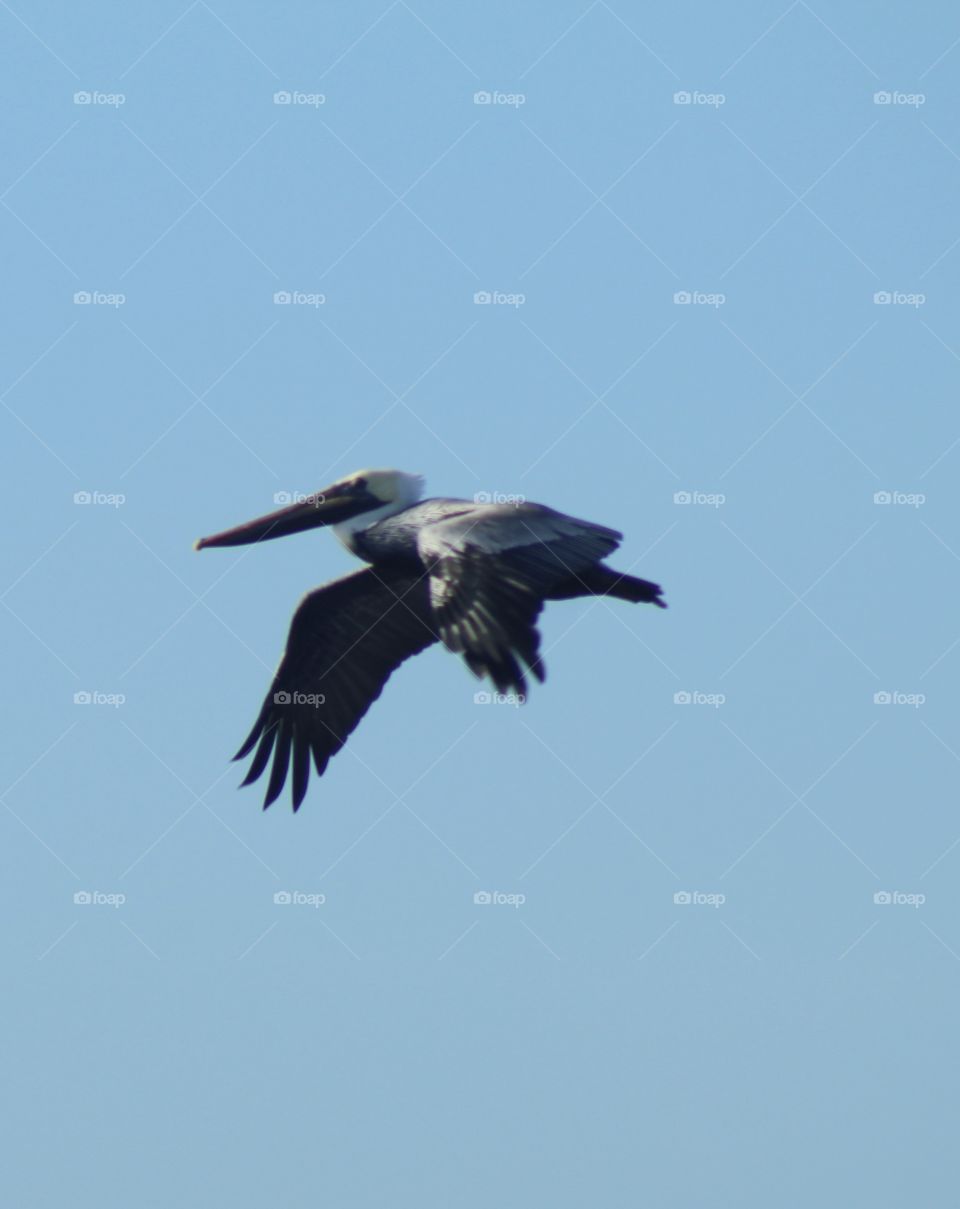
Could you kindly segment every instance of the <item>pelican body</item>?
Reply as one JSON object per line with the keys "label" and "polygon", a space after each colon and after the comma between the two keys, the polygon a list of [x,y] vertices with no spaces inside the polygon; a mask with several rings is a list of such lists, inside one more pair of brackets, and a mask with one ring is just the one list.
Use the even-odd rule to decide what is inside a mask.
{"label": "pelican body", "polygon": [[436,642],[461,655],[474,675],[488,677],[499,692],[526,697],[526,672],[542,682],[545,677],[536,622],[545,601],[604,595],[666,607],[659,585],[611,569],[602,561],[619,546],[621,533],[530,502],[496,504],[441,498],[421,500],[422,478],[394,470],[364,470],[339,480],[327,489],[279,511],[199,541],[196,549],[254,543],[330,524],[343,544],[369,566],[307,593],[295,611],[283,657],[255,725],[234,759],[254,756],[243,785],[257,781],[273,758],[263,808],[277,800],[291,771],[293,811],[300,807],[308,786],[311,759],[319,777],[400,664]]}

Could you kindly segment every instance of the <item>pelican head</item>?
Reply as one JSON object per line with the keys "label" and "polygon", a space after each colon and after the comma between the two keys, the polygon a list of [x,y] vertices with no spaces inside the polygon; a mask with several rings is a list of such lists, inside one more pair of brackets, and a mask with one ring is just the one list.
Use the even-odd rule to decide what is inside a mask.
{"label": "pelican head", "polygon": [[379,520],[404,510],[420,498],[423,487],[422,476],[391,469],[366,469],[343,477],[322,490],[305,497],[275,512],[195,542],[195,549],[248,544],[284,536],[314,528],[332,525],[342,541],[357,529],[365,528]]}
{"label": "pelican head", "polygon": [[331,491],[343,487],[352,491],[359,485],[378,500],[380,505],[395,504],[404,508],[420,500],[424,483],[423,476],[392,469],[366,469],[354,473],[339,480],[327,490]]}

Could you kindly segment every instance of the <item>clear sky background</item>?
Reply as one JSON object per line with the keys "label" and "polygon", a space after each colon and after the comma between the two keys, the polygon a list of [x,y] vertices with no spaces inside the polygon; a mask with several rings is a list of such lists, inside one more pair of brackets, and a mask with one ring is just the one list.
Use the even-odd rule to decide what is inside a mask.
{"label": "clear sky background", "polygon": [[[960,17],[952,4],[500,2],[68,4],[12,2],[2,5],[3,289],[3,757],[4,1203],[19,1206],[562,1206],[947,1206],[957,1203],[958,813],[960,221]],[[366,465],[423,472],[431,494],[516,493],[625,532],[615,564],[664,584],[669,612],[605,601],[552,604],[542,621],[549,680],[522,709],[474,703],[479,686],[456,658],[437,648],[404,666],[295,818],[286,798],[266,814],[229,759],[255,718],[300,593],[352,567],[329,533],[195,555],[191,542]]]}

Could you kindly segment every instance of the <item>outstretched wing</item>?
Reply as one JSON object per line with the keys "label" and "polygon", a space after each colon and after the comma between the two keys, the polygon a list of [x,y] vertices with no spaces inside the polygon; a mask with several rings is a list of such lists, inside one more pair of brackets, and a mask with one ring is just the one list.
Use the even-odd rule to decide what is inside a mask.
{"label": "outstretched wing", "polygon": [[257,748],[243,785],[257,781],[274,755],[264,805],[266,809],[281,793],[291,764],[293,810],[297,811],[306,793],[311,755],[319,777],[379,694],[390,675],[403,661],[437,641],[438,635],[432,622],[427,579],[413,571],[370,567],[312,591],[301,600],[292,620],[286,649],[258,719],[235,759],[241,759]]}
{"label": "outstretched wing", "polygon": [[515,505],[481,505],[423,527],[418,534],[418,549],[430,576],[430,600],[441,641],[452,651],[459,652],[475,675],[488,675],[500,692],[526,693],[523,665],[541,682],[546,674],[538,654],[540,636],[535,624],[546,595],[560,583],[568,583],[616,549],[623,535],[613,530],[561,514],[544,506],[526,503]]}

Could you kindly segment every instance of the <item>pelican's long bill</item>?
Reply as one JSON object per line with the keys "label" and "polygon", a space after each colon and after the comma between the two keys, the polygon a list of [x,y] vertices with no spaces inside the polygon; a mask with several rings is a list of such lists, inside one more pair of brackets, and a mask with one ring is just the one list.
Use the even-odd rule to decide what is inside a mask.
{"label": "pelican's long bill", "polygon": [[254,543],[302,532],[314,528],[338,524],[381,506],[383,501],[368,490],[365,482],[360,480],[346,483],[338,483],[323,491],[315,493],[274,512],[210,536],[200,538],[193,544],[196,550],[212,547],[234,546]]}

